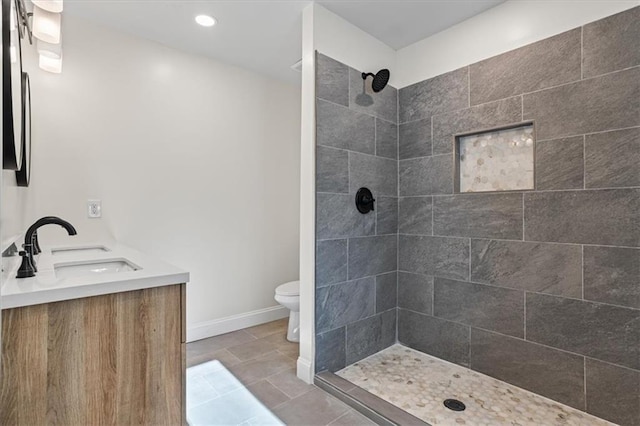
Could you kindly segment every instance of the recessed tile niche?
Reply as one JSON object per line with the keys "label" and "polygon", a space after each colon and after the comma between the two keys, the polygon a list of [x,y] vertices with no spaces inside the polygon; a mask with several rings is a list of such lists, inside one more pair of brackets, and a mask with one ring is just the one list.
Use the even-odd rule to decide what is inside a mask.
{"label": "recessed tile niche", "polygon": [[459,193],[478,192],[488,192],[522,190],[534,190],[534,164],[535,142],[533,123],[525,123],[514,126],[456,136],[455,143],[456,168],[455,173],[455,192]]}

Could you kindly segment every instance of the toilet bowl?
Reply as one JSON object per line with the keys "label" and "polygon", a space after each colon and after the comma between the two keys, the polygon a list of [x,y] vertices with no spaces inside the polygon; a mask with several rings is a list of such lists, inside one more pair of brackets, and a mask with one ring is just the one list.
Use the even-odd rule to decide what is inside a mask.
{"label": "toilet bowl", "polygon": [[292,342],[299,342],[299,312],[300,308],[299,281],[292,281],[283,284],[277,287],[275,293],[275,300],[290,311],[288,324],[287,339]]}

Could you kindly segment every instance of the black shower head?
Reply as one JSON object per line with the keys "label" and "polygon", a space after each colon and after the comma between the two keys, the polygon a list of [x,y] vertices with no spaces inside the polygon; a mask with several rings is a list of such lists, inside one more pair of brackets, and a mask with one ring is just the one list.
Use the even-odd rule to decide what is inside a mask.
{"label": "black shower head", "polygon": [[390,76],[390,71],[387,69],[381,69],[377,74],[369,73],[362,73],[362,78],[365,79],[369,76],[373,76],[372,86],[372,90],[377,93],[384,89],[388,83]]}

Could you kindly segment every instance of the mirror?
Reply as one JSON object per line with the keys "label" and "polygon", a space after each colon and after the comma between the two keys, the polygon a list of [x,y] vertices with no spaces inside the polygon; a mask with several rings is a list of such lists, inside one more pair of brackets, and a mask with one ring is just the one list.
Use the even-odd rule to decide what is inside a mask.
{"label": "mirror", "polygon": [[22,156],[21,167],[16,173],[16,177],[17,185],[23,187],[28,187],[30,179],[31,157],[31,110],[30,87],[29,77],[28,73],[23,72],[22,77],[22,123],[21,127],[22,141],[21,145]]}
{"label": "mirror", "polygon": [[22,62],[20,38],[19,10],[17,0],[2,0],[2,89],[3,131],[3,169],[14,170],[19,170],[22,163],[22,96],[23,92],[22,87]]}

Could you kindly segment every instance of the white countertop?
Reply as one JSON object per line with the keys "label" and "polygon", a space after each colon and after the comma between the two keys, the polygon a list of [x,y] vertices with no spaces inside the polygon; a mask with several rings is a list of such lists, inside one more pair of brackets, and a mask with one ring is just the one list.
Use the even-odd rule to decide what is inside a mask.
{"label": "white countertop", "polygon": [[[0,307],[5,309],[81,298],[189,282],[189,273],[171,265],[115,242],[100,242],[93,244],[68,245],[43,248],[43,252],[35,257],[38,270],[35,277],[20,279],[15,278],[21,262],[21,256],[16,256],[2,259],[4,269],[2,273],[2,286],[0,292]],[[65,278],[56,277],[54,266],[78,262],[87,263],[94,261],[110,261],[125,260],[136,266],[137,270],[111,273],[97,273]],[[52,254],[52,250],[89,247],[103,246],[109,251],[85,253],[75,252]]]}

